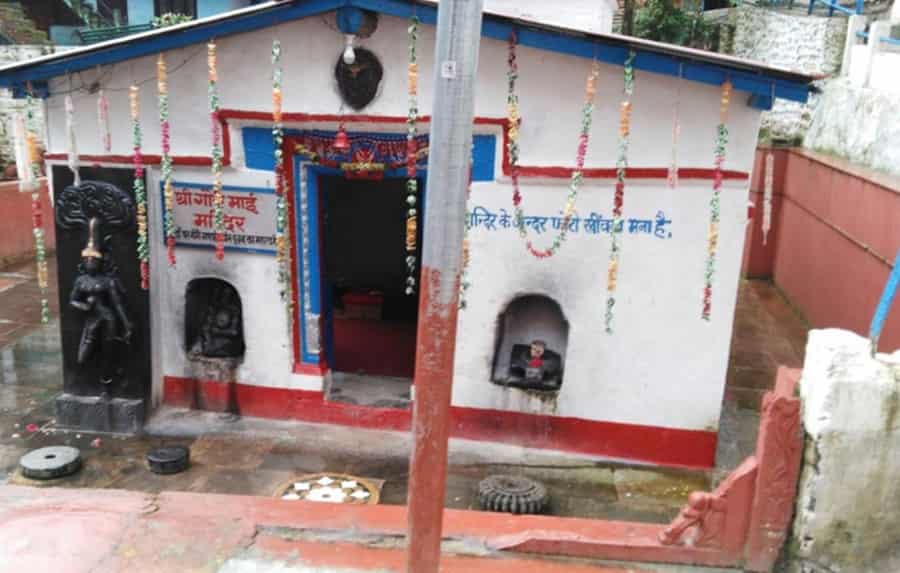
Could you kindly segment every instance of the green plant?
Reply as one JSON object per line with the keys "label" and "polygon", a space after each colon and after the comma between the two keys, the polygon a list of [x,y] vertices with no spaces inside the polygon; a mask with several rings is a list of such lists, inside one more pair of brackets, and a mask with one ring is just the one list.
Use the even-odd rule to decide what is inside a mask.
{"label": "green plant", "polygon": [[703,48],[709,48],[718,41],[718,27],[707,22],[703,17],[702,12],[685,10],[676,6],[672,0],[648,0],[637,12],[634,25],[634,36],[673,44]]}
{"label": "green plant", "polygon": [[178,13],[166,13],[152,19],[152,26],[155,28],[161,28],[178,24],[190,21],[193,19],[191,16]]}

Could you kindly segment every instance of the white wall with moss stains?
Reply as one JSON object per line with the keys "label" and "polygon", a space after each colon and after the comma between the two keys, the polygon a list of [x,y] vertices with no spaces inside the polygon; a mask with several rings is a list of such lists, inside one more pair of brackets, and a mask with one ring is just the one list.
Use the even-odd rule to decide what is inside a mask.
{"label": "white wall with moss stains", "polygon": [[871,357],[869,340],[848,331],[828,329],[810,331],[800,389],[802,401],[802,421],[806,437],[804,466],[800,482],[790,549],[793,573],[846,572],[900,572],[900,448],[900,351]]}
{"label": "white wall with moss stains", "polygon": [[854,86],[849,78],[842,77],[828,82],[824,87],[809,130],[804,138],[804,147],[818,151],[843,157],[855,163],[890,173],[900,175],[900,93]]}
{"label": "white wall with moss stains", "polygon": [[[840,72],[847,19],[839,17],[806,16],[793,13],[785,13],[749,6],[743,6],[737,9],[734,55],[774,66],[814,75],[832,75]],[[809,127],[817,100],[813,97],[808,104],[777,100],[772,110],[763,114],[762,129],[765,135],[777,140],[795,140],[802,137]]]}

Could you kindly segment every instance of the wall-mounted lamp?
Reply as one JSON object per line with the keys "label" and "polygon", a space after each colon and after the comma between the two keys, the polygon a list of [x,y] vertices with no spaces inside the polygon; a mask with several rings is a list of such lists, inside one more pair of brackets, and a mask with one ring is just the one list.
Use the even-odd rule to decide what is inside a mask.
{"label": "wall-mounted lamp", "polygon": [[342,58],[344,63],[347,65],[351,65],[355,63],[356,59],[356,55],[354,49],[355,34],[345,34],[345,47]]}

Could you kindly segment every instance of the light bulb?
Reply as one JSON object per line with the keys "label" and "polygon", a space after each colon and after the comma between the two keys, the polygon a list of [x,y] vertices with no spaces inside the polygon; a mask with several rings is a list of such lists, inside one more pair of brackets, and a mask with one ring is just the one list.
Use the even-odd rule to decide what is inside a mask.
{"label": "light bulb", "polygon": [[352,34],[345,35],[346,41],[346,46],[342,56],[343,62],[347,65],[351,65],[355,63],[356,57],[353,44],[355,36]]}

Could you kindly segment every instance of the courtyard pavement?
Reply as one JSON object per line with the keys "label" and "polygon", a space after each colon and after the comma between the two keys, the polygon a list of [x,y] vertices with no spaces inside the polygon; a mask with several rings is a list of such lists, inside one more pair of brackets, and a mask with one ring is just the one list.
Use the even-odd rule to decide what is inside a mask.
{"label": "courtyard pavement", "polygon": [[[247,418],[229,422],[216,414],[165,408],[152,417],[145,436],[128,438],[58,430],[53,421],[53,399],[61,390],[62,373],[57,322],[40,325],[40,303],[32,263],[0,271],[0,485],[31,485],[35,489],[0,487],[0,491],[34,492],[23,496],[23,504],[41,503],[42,495],[64,495],[55,488],[83,488],[84,496],[97,496],[96,490],[130,490],[133,494],[109,491],[111,498],[127,500],[117,518],[131,522],[145,514],[132,506],[149,503],[163,492],[187,492],[201,497],[184,498],[200,505],[225,503],[210,494],[272,497],[280,487],[304,473],[333,472],[369,478],[381,484],[381,503],[390,506],[405,504],[408,470],[409,436],[403,433]],[[717,469],[712,472],[650,468],[567,454],[452,439],[446,506],[457,509],[476,509],[477,482],[491,473],[514,473],[540,479],[549,487],[551,515],[665,523],[675,516],[692,490],[709,488],[754,449],[761,395],[774,384],[777,365],[801,367],[807,327],[771,284],[763,281],[741,282],[720,433]],[[375,555],[331,569],[279,567],[285,555],[257,559],[259,549],[234,540],[236,545],[224,548],[215,568],[177,569],[171,560],[158,571],[338,571],[401,570],[403,550],[393,547],[366,548],[379,553],[384,569],[363,568]],[[85,466],[76,476],[38,483],[23,477],[17,470],[18,458],[33,447],[67,444],[81,448]],[[192,469],[170,477],[148,472],[144,459],[149,448],[167,443],[191,446]],[[28,544],[15,551],[0,549],[0,571],[45,570],[27,567]],[[625,569],[541,561],[534,571],[620,571]],[[468,555],[449,560],[445,571],[476,570]],[[3,510],[11,495],[0,493],[0,547],[6,546]],[[115,544],[94,563],[121,563],[109,556],[123,550]],[[496,571],[538,565],[505,559]],[[84,527],[116,528],[100,518],[95,524],[87,517]],[[57,293],[53,287],[49,295],[55,318]],[[297,549],[295,539],[283,548],[288,553]],[[191,519],[186,517],[183,534],[192,531]],[[284,539],[263,543],[267,547],[284,545]],[[6,570],[2,564],[15,562],[24,566]],[[108,565],[96,571],[127,570]],[[66,504],[77,503],[78,497],[68,497]],[[89,571],[73,566],[65,571]],[[72,543],[58,545],[61,553]],[[264,560],[267,568],[255,568]]]}

